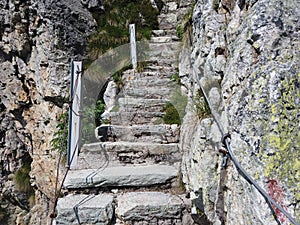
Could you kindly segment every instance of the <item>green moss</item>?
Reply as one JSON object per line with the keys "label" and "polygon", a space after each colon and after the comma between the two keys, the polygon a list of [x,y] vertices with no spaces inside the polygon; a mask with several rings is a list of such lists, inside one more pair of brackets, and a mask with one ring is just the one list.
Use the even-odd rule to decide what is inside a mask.
{"label": "green moss", "polygon": [[100,55],[107,51],[108,49],[116,47],[129,42],[129,24],[135,23],[136,27],[136,34],[137,40],[146,39],[150,39],[153,29],[158,29],[158,23],[157,19],[158,11],[154,8],[149,0],[134,1],[114,0],[105,0],[103,3],[105,11],[103,12],[98,12],[93,14],[97,22],[98,28],[96,33],[90,37],[89,42],[89,55],[91,59],[96,59]]}
{"label": "green moss", "polygon": [[198,90],[195,97],[194,98],[194,104],[196,109],[196,113],[197,115],[200,120],[205,118],[211,115],[210,107],[209,106],[207,102],[201,89],[198,89]]}
{"label": "green moss", "polygon": [[17,170],[14,176],[14,179],[16,187],[19,191],[26,192],[30,192],[32,191],[32,187],[30,183],[30,178],[29,173],[31,169],[31,167],[30,163],[25,163],[21,168]]}
{"label": "green moss", "polygon": [[111,110],[110,112],[118,112],[120,108],[120,106],[119,105],[115,105]]}
{"label": "green moss", "polygon": [[105,105],[102,100],[97,100],[96,105],[92,100],[91,104],[84,104],[82,112],[83,112],[82,123],[82,131],[81,129],[82,135],[82,144],[88,143],[91,142],[96,141],[94,131],[96,127],[97,126],[101,125],[102,121],[101,115],[105,110]]}
{"label": "green moss", "polygon": [[192,25],[192,19],[194,7],[194,5],[183,17],[180,22],[177,26],[176,28],[176,32],[177,36],[181,39],[184,37],[185,33],[186,33],[191,29]]}
{"label": "green moss", "polygon": [[164,109],[165,114],[163,117],[163,119],[164,123],[169,124],[177,124],[181,125],[182,121],[183,118],[185,114],[185,110],[187,103],[187,97],[181,94],[181,93],[180,89],[176,89],[172,94],[171,99],[171,101],[167,103],[166,104],[163,109]]}
{"label": "green moss", "polygon": [[[31,161],[33,160],[29,160],[27,163],[26,161],[22,167],[18,169],[14,175],[14,180],[15,186],[17,190],[24,193],[27,197],[27,203],[29,207],[30,208],[34,206],[35,202],[35,195],[33,187],[31,186],[29,172],[30,174],[31,168]],[[1,215],[0,216],[0,222],[1,220]],[[0,214],[1,214],[1,210],[0,209]]]}
{"label": "green moss", "polygon": [[164,109],[165,115],[163,117],[164,122],[167,124],[179,124],[179,125],[181,124],[181,120],[178,112],[172,103],[166,103],[166,104],[163,109]]}
{"label": "green moss", "polygon": [[213,0],[213,6],[212,6],[215,11],[218,12],[220,2],[219,4],[219,0]]}

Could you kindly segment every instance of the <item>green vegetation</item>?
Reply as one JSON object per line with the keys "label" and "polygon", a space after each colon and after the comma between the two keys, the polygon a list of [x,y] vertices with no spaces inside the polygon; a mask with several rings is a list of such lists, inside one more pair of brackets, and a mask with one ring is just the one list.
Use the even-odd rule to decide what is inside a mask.
{"label": "green vegetation", "polygon": [[[14,175],[14,182],[17,190],[26,194],[29,207],[32,207],[35,203],[35,196],[33,187],[31,186],[29,172],[30,174],[31,168],[31,159],[30,161],[25,163],[22,167],[18,169]],[[1,213],[1,208],[0,210],[0,215]],[[1,217],[0,220],[1,222]]]}
{"label": "green vegetation", "polygon": [[219,0],[214,0],[213,3],[213,9],[217,12],[219,8],[219,4],[220,6]]}
{"label": "green vegetation", "polygon": [[32,187],[30,183],[30,178],[29,173],[31,169],[31,167],[30,163],[25,163],[21,168],[16,171],[14,178],[15,183],[16,187],[19,191],[26,192],[30,192],[32,191]]}
{"label": "green vegetation", "polygon": [[177,26],[176,28],[176,32],[177,36],[181,39],[183,38],[185,33],[190,31],[190,30],[192,26],[192,18],[194,7],[191,7],[191,10],[184,15],[181,21]]}
{"label": "green vegetation", "polygon": [[121,90],[122,86],[123,88],[124,83],[122,78],[123,74],[123,72],[127,70],[132,69],[132,65],[128,65],[130,66],[127,66],[118,71],[112,75],[113,80],[116,84],[119,90]]}
{"label": "green vegetation", "polygon": [[[101,123],[101,116],[105,109],[105,105],[102,100],[97,100],[96,104],[92,104],[92,102],[87,105],[83,106],[82,115],[83,113],[82,120],[82,131],[81,129],[82,135],[82,144],[95,140],[95,136],[94,131],[96,127]],[[57,151],[63,153],[64,159],[67,154],[68,138],[68,129],[69,123],[68,119],[69,115],[67,111],[61,114],[58,120],[58,124],[52,140],[51,141],[52,149]]]}
{"label": "green vegetation", "polygon": [[82,127],[82,144],[88,143],[94,141],[95,139],[95,135],[94,131],[96,127],[97,126],[98,126],[102,123],[101,118],[102,113],[105,111],[105,105],[102,100],[97,100],[96,104],[92,104],[84,106],[83,108]]}
{"label": "green vegetation", "polygon": [[168,104],[167,102],[163,109],[165,113],[165,116],[164,114],[163,119],[164,123],[169,124],[177,124],[181,125],[181,120],[178,112],[172,103],[168,102]]}
{"label": "green vegetation", "polygon": [[185,114],[185,110],[187,103],[187,97],[181,94],[181,89],[179,88],[177,88],[181,86],[178,86],[175,91],[172,93],[170,102],[166,103],[163,109],[165,113],[165,114],[162,119],[163,119],[164,123],[169,124],[176,124],[181,125],[182,121],[183,118]]}
{"label": "green vegetation", "polygon": [[66,156],[67,152],[68,134],[68,112],[66,112],[61,114],[58,120],[58,125],[56,126],[56,130],[54,133],[53,139],[51,140],[52,150],[56,150],[59,152],[63,153],[64,156]]}
{"label": "green vegetation", "polygon": [[198,90],[195,97],[194,98],[194,102],[196,110],[196,113],[199,119],[203,119],[211,115],[211,113],[210,108],[207,102],[201,89],[198,89]]}
{"label": "green vegetation", "polygon": [[104,0],[103,4],[105,11],[100,13],[95,13],[93,15],[97,22],[98,28],[96,33],[90,37],[89,44],[89,55],[92,60],[96,59],[100,55],[107,51],[107,50],[121,45],[129,42],[129,24],[135,23],[136,27],[136,34],[137,40],[150,39],[153,29],[157,29],[158,25],[157,17],[158,11],[154,8],[149,0],[136,0],[132,1],[124,0]]}
{"label": "green vegetation", "polygon": [[172,74],[170,78],[171,80],[172,81],[179,85],[182,85],[181,80],[180,76],[179,78],[179,73],[174,73],[176,74]]}

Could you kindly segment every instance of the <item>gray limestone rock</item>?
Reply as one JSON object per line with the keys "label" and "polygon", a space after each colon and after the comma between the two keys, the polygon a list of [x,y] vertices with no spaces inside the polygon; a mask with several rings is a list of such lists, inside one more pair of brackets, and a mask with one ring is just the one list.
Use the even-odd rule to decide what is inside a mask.
{"label": "gray limestone rock", "polygon": [[[299,127],[291,121],[297,121],[299,114],[295,110],[299,110],[298,102],[299,92],[294,88],[299,87],[299,63],[295,59],[299,54],[299,20],[293,17],[299,13],[298,2],[293,0],[289,1],[197,1],[193,15],[193,43],[190,51],[193,70],[193,75],[187,83],[190,96],[194,96],[202,79],[202,85],[219,120],[226,131],[231,131],[231,146],[238,160],[249,174],[272,196],[272,188],[285,191],[281,200],[277,198],[295,218],[299,218],[299,204],[291,206],[300,197],[296,194],[299,187],[294,180],[295,158],[299,158],[299,143],[295,140]],[[184,153],[182,168],[184,181],[188,190],[195,194],[200,188],[203,192],[204,213],[213,224],[246,224],[250,222],[254,224],[277,224],[271,215],[271,211],[265,201],[243,178],[232,164],[228,162],[225,177],[221,170],[222,156],[219,152],[221,136],[218,126],[213,119],[199,121],[192,108],[188,108],[187,116],[184,120],[181,132],[181,148]],[[276,213],[282,223],[288,223],[287,219]],[[194,98],[190,97],[189,104],[193,104]],[[194,127],[189,121],[196,121]],[[270,185],[270,179],[277,184]],[[283,143],[287,144],[285,149]]]}
{"label": "gray limestone rock", "polygon": [[143,164],[147,163],[151,164],[156,163],[171,164],[180,162],[181,157],[177,143],[165,144],[154,143],[136,142],[130,142],[118,141],[116,142],[103,142],[84,145],[81,150],[76,168],[79,169],[97,169],[100,167],[108,164],[110,166],[131,165],[134,163],[139,164]]}
{"label": "gray limestone rock", "polygon": [[155,143],[177,143],[179,140],[180,129],[179,125],[175,124],[171,125],[165,124],[160,125],[135,125],[129,126],[107,125],[102,125],[96,129],[96,135],[101,136],[103,140],[134,142]]}
{"label": "gray limestone rock", "polygon": [[56,225],[68,225],[85,224],[102,225],[106,225],[111,224],[113,217],[114,212],[113,201],[113,196],[108,194],[100,194],[98,195],[69,195],[65,197],[58,200],[57,206],[58,214],[56,220],[55,218]]}
{"label": "gray limestone rock", "polygon": [[108,167],[101,167],[98,169],[73,170],[69,172],[64,184],[65,188],[73,189],[93,187],[131,187],[135,186],[139,187],[144,186],[151,186],[159,184],[164,184],[169,182],[178,175],[178,171],[174,166],[158,165],[146,165],[144,166],[130,166]]}
{"label": "gray limestone rock", "polygon": [[182,211],[185,207],[183,200],[177,196],[160,192],[131,192],[123,194],[117,198],[118,205],[116,211],[117,217],[118,217],[125,221],[150,221],[155,218],[160,219],[180,219]]}

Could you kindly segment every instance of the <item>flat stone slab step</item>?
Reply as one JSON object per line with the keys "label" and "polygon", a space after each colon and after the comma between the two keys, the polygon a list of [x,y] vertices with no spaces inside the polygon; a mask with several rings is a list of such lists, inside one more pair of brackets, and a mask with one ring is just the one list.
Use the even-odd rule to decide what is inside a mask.
{"label": "flat stone slab step", "polygon": [[149,59],[147,60],[154,61],[156,60],[163,61],[167,59],[173,59],[177,61],[179,59],[177,59],[179,52],[181,44],[182,46],[181,42],[171,42],[167,43],[150,43],[149,46]]}
{"label": "flat stone slab step", "polygon": [[164,30],[152,30],[153,37],[154,36],[161,36],[172,35],[176,35],[176,31],[175,30],[171,30],[168,29]]}
{"label": "flat stone slab step", "polygon": [[165,114],[166,113],[161,111],[151,112],[144,112],[146,111],[140,112],[137,111],[133,112],[120,111],[118,112],[111,112],[109,113],[109,117],[111,124],[118,125],[130,125],[137,124],[135,125],[150,124],[160,124],[164,123],[163,119],[162,119]]}
{"label": "flat stone slab step", "polygon": [[142,98],[126,97],[122,97],[118,99],[118,103],[121,105],[127,105],[138,107],[142,106],[144,107],[161,106],[167,103],[169,101],[165,99],[146,99]]}
{"label": "flat stone slab step", "polygon": [[112,152],[146,152],[152,155],[166,154],[170,154],[179,151],[178,144],[174,143],[170,144],[160,144],[156,143],[138,142],[128,142],[120,141],[118,142],[102,142],[87,144],[83,145],[83,146],[80,151],[81,153],[92,152],[96,153],[101,151]]}
{"label": "flat stone slab step", "polygon": [[[167,87],[172,84],[173,84],[173,82],[169,76],[171,75],[169,73],[168,76],[159,76],[158,72],[144,72],[136,76],[134,75],[130,77],[126,83],[125,88],[128,86],[132,86],[132,85],[136,88],[140,88],[158,87]],[[145,76],[142,75],[145,74]]]}
{"label": "flat stone slab step", "polygon": [[73,170],[69,171],[64,184],[64,187],[68,189],[100,188],[111,187],[144,187],[156,185],[161,184],[166,184],[172,181],[176,177],[178,173],[178,169],[172,166],[162,165],[147,165],[143,166],[125,166],[113,167],[99,168],[99,170],[92,169],[80,170]]}
{"label": "flat stone slab step", "polygon": [[135,125],[129,126],[115,125],[111,125],[105,124],[96,128],[95,133],[98,140],[105,141],[115,141],[113,142],[122,141],[138,142],[151,143],[177,143],[179,140],[180,126],[176,124],[168,125],[170,124],[152,125]]}
{"label": "flat stone slab step", "polygon": [[171,36],[152,36],[150,40],[150,42],[155,43],[166,43],[175,41],[179,41],[180,39],[175,35]]}
{"label": "flat stone slab step", "polygon": [[101,194],[99,195],[69,195],[65,197],[58,200],[57,207],[58,214],[56,219],[56,225],[74,225],[83,224],[104,225],[111,224],[113,217],[114,213],[113,200],[113,196],[109,194]]}
{"label": "flat stone slab step", "polygon": [[140,98],[131,97],[125,96],[127,97],[121,97],[118,99],[119,111],[125,111],[135,113],[141,112],[139,113],[152,112],[162,112],[164,107],[168,101],[166,98],[144,98],[140,97]]}
{"label": "flat stone slab step", "polygon": [[142,142],[98,142],[100,143],[86,144],[81,148],[76,167],[77,170],[84,169],[95,169],[102,168],[108,165],[109,167],[117,166],[121,166],[128,165],[132,166],[132,164],[140,165],[144,165],[145,163],[152,164],[162,163],[166,165],[168,164],[172,165],[181,161],[181,154],[177,143],[167,144],[148,143]]}
{"label": "flat stone slab step", "polygon": [[138,84],[134,84],[129,86],[133,87],[131,88],[126,89],[126,95],[130,97],[140,98],[149,99],[160,99],[171,94],[171,92],[169,88],[161,87],[151,87],[141,86],[137,88],[134,86]]}
{"label": "flat stone slab step", "polygon": [[151,221],[155,218],[163,220],[168,219],[180,219],[185,205],[182,199],[175,195],[168,194],[160,192],[129,192],[117,197],[118,206],[116,210],[116,215],[124,221]]}

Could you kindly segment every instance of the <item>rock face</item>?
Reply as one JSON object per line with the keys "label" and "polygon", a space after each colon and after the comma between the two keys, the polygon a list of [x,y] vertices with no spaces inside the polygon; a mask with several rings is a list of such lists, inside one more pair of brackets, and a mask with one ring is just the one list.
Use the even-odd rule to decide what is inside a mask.
{"label": "rock face", "polygon": [[[151,65],[147,65],[144,72],[138,75],[129,70],[123,73],[126,94],[120,98],[115,96],[117,87],[111,84],[108,98],[119,98],[109,104],[110,127],[105,141],[86,145],[81,149],[77,171],[71,171],[65,184],[64,197],[58,201],[56,224],[78,224],[78,217],[81,224],[131,224],[135,225],[158,224],[163,225],[176,224],[190,225],[195,224],[277,224],[265,200],[239,173],[229,158],[225,161],[220,151],[222,134],[205,101],[200,85],[204,91],[215,116],[223,126],[225,132],[231,132],[230,145],[238,160],[248,173],[287,211],[295,218],[300,218],[299,155],[300,131],[300,76],[299,72],[300,44],[299,0],[201,0],[195,1],[151,0],[152,4],[160,11],[158,18],[159,30],[154,30],[149,46],[152,50]],[[103,10],[100,0],[26,0],[22,1],[0,0],[0,192],[0,224],[50,224],[49,215],[53,207],[53,201],[58,153],[52,151],[51,140],[68,95],[70,59],[84,59],[88,36],[96,30],[96,24],[91,13]],[[180,78],[181,89],[189,96],[186,113],[181,126],[163,124],[162,119],[166,113],[162,109],[168,100],[170,77],[175,74]],[[191,27],[180,28],[177,22],[190,18],[184,16],[187,10],[195,2]],[[281,224],[288,224],[288,220],[275,208],[275,213]],[[24,180],[32,186],[20,186],[16,174]],[[190,203],[187,197],[191,198],[193,207],[190,213]],[[99,139],[103,139],[98,129],[97,134]],[[176,52],[182,49],[179,59]],[[188,193],[183,193],[183,185]]]}
{"label": "rock face", "polygon": [[[107,106],[113,110],[104,112],[107,124],[103,124],[95,130],[100,142],[86,144],[81,148],[76,167],[68,172],[64,185],[65,196],[59,200],[59,204],[70,202],[65,208],[58,207],[58,216],[55,224],[66,224],[67,220],[71,225],[75,221],[85,224],[132,224],[136,225],[157,224],[165,225],[172,224],[181,225],[194,223],[190,215],[190,201],[184,194],[183,186],[181,180],[180,164],[182,157],[178,144],[180,135],[180,119],[174,105],[172,111],[179,119],[166,120],[170,113],[166,109],[166,105],[171,102],[175,104],[172,99],[176,87],[180,93],[181,87],[170,79],[177,73],[180,40],[174,33],[180,16],[177,12],[188,11],[191,5],[181,6],[175,1],[170,1],[163,6],[159,19],[160,30],[155,30],[149,44],[150,56],[142,69],[129,69],[123,72],[122,86],[113,102],[107,97],[104,101],[115,104]],[[96,206],[89,206],[89,199],[84,204],[91,209],[91,215],[99,215],[104,216],[102,220],[92,222],[85,215],[85,209],[78,208],[78,214],[73,210],[80,201],[80,193],[89,193],[88,197],[103,195],[113,195],[113,201],[109,204],[113,210],[112,220],[107,220],[107,214],[99,214],[107,206],[101,202]],[[156,117],[148,117],[148,114],[157,115]],[[169,22],[163,22],[167,17]],[[65,219],[66,212],[70,213]],[[108,93],[112,92],[109,86]],[[110,94],[104,96],[115,96]]]}
{"label": "rock face", "polygon": [[[299,218],[299,120],[300,115],[299,104],[300,93],[299,84],[299,17],[299,1],[217,1],[209,0],[207,1],[198,1],[195,7],[193,17],[193,31],[191,47],[182,54],[183,66],[188,65],[190,76],[187,83],[190,91],[190,107],[184,120],[181,135],[181,148],[185,152],[182,167],[184,181],[191,192],[195,208],[205,213],[210,221],[214,224],[277,224],[266,202],[260,195],[238,172],[232,162],[228,159],[226,168],[221,167],[223,154],[219,152],[222,136],[214,119],[198,110],[199,102],[197,97],[200,83],[207,95],[218,119],[226,131],[231,133],[230,143],[238,161],[253,178],[295,218]],[[278,219],[284,224],[288,224],[288,219],[275,208]]]}
{"label": "rock face", "polygon": [[[87,5],[82,5],[79,0],[74,2],[64,1],[16,1],[0,0],[0,86],[1,90],[0,113],[0,158],[1,184],[0,191],[9,190],[2,194],[1,206],[11,213],[12,217],[5,215],[8,220],[2,223],[7,224],[15,224],[17,213],[23,218],[24,214],[18,207],[14,212],[14,204],[28,211],[29,205],[28,196],[24,199],[18,199],[21,195],[15,188],[15,179],[13,175],[16,171],[21,170],[25,163],[32,162],[30,175],[32,185],[35,191],[35,199],[30,204],[35,206],[25,220],[18,219],[19,223],[35,224],[46,223],[49,212],[49,204],[54,195],[55,175],[55,170],[57,158],[57,153],[52,151],[51,142],[59,116],[68,93],[70,59],[81,58],[85,55],[85,49],[88,35],[95,30],[96,23],[87,8],[92,6],[95,10],[96,5],[88,1]],[[8,178],[12,182],[7,182]],[[14,200],[11,196],[16,196]]]}

